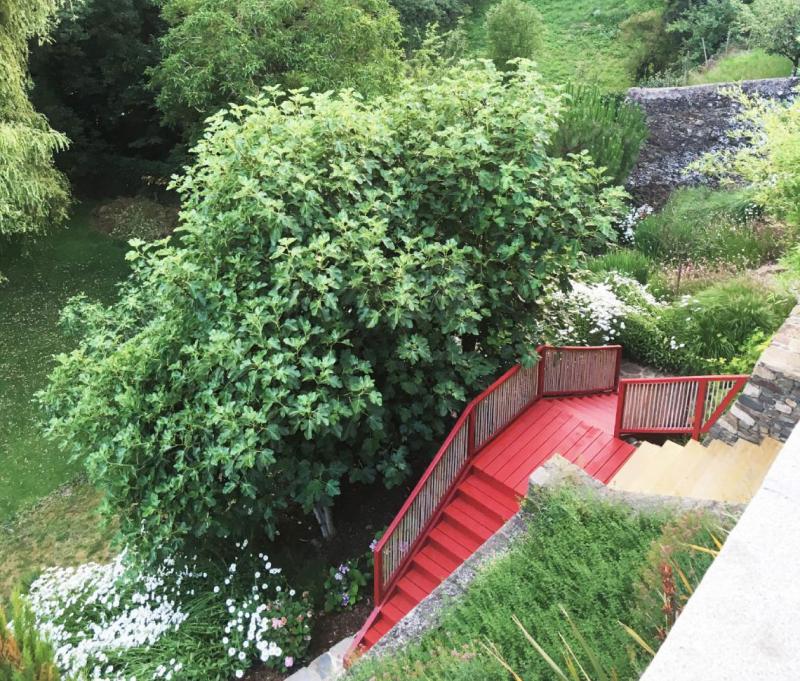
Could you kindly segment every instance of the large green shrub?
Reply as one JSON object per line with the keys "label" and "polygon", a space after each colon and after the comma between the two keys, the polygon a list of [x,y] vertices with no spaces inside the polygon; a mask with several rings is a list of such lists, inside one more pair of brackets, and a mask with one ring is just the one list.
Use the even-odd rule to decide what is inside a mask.
{"label": "large green shrub", "polygon": [[153,86],[157,91],[156,103],[168,124],[185,130],[190,139],[199,135],[199,128],[205,118],[230,103],[243,103],[264,85],[279,85],[287,89],[304,87],[321,92],[336,88],[353,87],[365,96],[388,90],[396,81],[401,64],[399,44],[401,30],[397,15],[386,0],[200,0],[168,0],[163,3],[162,15],[170,28],[161,40],[162,60],[151,72]]}
{"label": "large green shrub", "polygon": [[148,548],[210,536],[243,533],[255,524],[273,534],[278,517],[291,505],[324,518],[343,480],[395,483],[409,473],[410,452],[429,454],[449,423],[450,415],[504,366],[516,360],[532,361],[538,302],[544,290],[563,283],[579,262],[581,250],[609,239],[622,208],[619,189],[602,188],[602,176],[586,157],[552,158],[545,149],[558,123],[559,100],[548,94],[532,64],[523,62],[513,74],[503,75],[488,63],[465,63],[430,82],[404,82],[396,96],[367,103],[351,94],[289,97],[272,88],[250,104],[216,115],[195,151],[198,163],[175,185],[184,200],[179,245],[136,246],[129,256],[135,271],[111,308],[77,301],[66,316],[82,334],[76,350],[60,357],[41,399],[49,415],[49,433],[74,454],[86,457],[89,474],[106,492],[109,506],[121,512],[123,534]]}
{"label": "large green shrub", "polygon": [[755,332],[772,333],[780,326],[793,307],[794,301],[790,296],[778,293],[749,279],[739,277],[710,287],[692,297],[665,310],[659,321],[660,326],[675,339],[675,343],[685,347],[695,355],[710,359],[732,359]]}
{"label": "large green shrub", "polygon": [[668,26],[668,30],[679,35],[681,42],[681,52],[691,64],[697,64],[705,62],[738,37],[738,22],[741,4],[738,0],[706,0],[698,3],[691,3],[682,10]]}
{"label": "large green shrub", "polygon": [[477,0],[390,0],[391,5],[397,10],[405,35],[407,46],[413,48],[418,47],[422,42],[430,25],[435,24],[441,29],[446,30],[454,27],[460,17],[470,10]]}
{"label": "large green shrub", "polygon": [[558,155],[588,151],[598,166],[603,167],[610,181],[617,184],[624,184],[639,155],[639,151],[648,134],[648,130],[644,114],[638,105],[625,101],[622,97],[604,93],[594,86],[570,85],[566,90],[569,100],[558,130],[552,141],[552,152]]}
{"label": "large green shrub", "polygon": [[489,55],[499,69],[504,70],[513,68],[512,60],[520,58],[531,59],[541,45],[543,26],[542,18],[533,5],[522,0],[502,0],[497,4],[492,6],[487,13],[485,21]]}

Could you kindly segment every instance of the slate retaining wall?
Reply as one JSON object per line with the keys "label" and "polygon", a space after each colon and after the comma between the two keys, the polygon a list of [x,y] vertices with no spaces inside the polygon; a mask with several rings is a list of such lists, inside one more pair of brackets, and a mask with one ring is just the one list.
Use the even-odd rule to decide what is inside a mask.
{"label": "slate retaining wall", "polygon": [[[737,146],[728,133],[736,127],[740,105],[723,92],[738,84],[724,83],[708,85],[664,88],[631,88],[627,96],[644,109],[650,131],[650,135],[631,174],[627,187],[639,204],[648,203],[657,208],[661,206],[673,189],[679,186],[707,183],[706,179],[696,173],[687,172],[687,166],[709,152]],[[773,100],[788,101],[795,95],[795,88],[800,85],[800,78],[778,78],[743,82],[739,84],[745,93]]]}
{"label": "slate retaining wall", "polygon": [[800,418],[800,304],[793,310],[757,363],[751,379],[732,407],[710,431],[711,437],[733,444],[740,437],[758,445],[766,435],[785,443]]}

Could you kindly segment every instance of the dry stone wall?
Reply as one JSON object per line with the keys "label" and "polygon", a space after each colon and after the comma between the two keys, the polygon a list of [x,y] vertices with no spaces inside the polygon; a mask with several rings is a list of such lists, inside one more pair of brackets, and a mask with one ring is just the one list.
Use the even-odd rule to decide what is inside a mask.
{"label": "dry stone wall", "polygon": [[[708,152],[734,147],[735,143],[728,134],[736,126],[740,105],[724,93],[735,85],[726,83],[709,85],[665,88],[634,88],[628,91],[629,99],[639,104],[644,110],[651,134],[628,181],[628,189],[641,206],[645,202],[659,208],[675,187],[701,184],[708,181],[696,173],[687,171],[687,166]],[[740,86],[745,93],[779,101],[788,101],[795,96],[800,79],[783,78],[742,82]]]}
{"label": "dry stone wall", "polygon": [[711,437],[732,443],[741,438],[759,444],[766,435],[785,442],[800,419],[800,304],[791,313],[757,363],[751,379],[732,407],[711,430]]}

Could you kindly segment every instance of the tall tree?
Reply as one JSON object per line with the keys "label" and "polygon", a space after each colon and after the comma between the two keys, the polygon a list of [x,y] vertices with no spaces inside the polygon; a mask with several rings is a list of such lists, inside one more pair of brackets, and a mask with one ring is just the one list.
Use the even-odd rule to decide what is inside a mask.
{"label": "tall tree", "polygon": [[152,71],[152,83],[157,92],[157,103],[167,123],[185,131],[189,139],[196,138],[204,119],[230,103],[241,103],[267,85],[279,85],[287,89],[305,87],[319,92],[350,86],[364,95],[385,91],[396,80],[401,64],[399,45],[401,31],[397,15],[386,0],[165,0],[162,15],[171,27],[161,41],[163,60]]}
{"label": "tall tree", "polygon": [[53,153],[67,146],[67,138],[50,127],[45,117],[36,112],[29,99],[30,80],[28,72],[29,41],[37,37],[43,40],[51,26],[51,21],[58,0],[1,0],[0,5],[0,242],[16,236],[37,236],[66,218],[69,196],[66,180],[56,169],[53,163]]}
{"label": "tall tree", "polygon": [[742,24],[752,43],[770,53],[785,56],[791,61],[793,68],[793,75],[797,75],[800,68],[800,0],[754,0],[751,4],[742,6]]}
{"label": "tall tree", "polygon": [[135,270],[111,308],[79,303],[68,317],[83,331],[79,349],[60,358],[43,399],[51,416],[51,434],[69,450],[86,455],[90,473],[122,515],[122,532],[151,549],[195,538],[246,532],[255,524],[271,532],[288,508],[324,516],[345,481],[396,483],[409,473],[412,454],[429,454],[454,412],[501,368],[518,359],[532,361],[537,338],[537,305],[546,289],[566,283],[585,249],[609,239],[621,210],[621,189],[604,187],[606,180],[586,155],[554,158],[547,152],[562,107],[528,61],[506,76],[487,63],[464,63],[431,82],[401,81],[396,94],[367,101],[353,94],[288,97],[276,89],[213,117],[196,149],[197,164],[177,184],[184,206],[180,244],[141,246],[129,254]]}
{"label": "tall tree", "polygon": [[146,70],[159,62],[158,38],[167,30],[154,0],[82,0],[61,8],[51,41],[32,50],[30,65],[34,83],[32,99],[36,107],[47,115],[52,125],[66,133],[72,142],[69,150],[57,156],[57,164],[66,172],[77,192],[105,195],[136,192],[146,176],[170,176],[172,169],[165,161],[176,141],[174,132],[160,125],[160,113],[155,105],[155,96],[148,86]]}

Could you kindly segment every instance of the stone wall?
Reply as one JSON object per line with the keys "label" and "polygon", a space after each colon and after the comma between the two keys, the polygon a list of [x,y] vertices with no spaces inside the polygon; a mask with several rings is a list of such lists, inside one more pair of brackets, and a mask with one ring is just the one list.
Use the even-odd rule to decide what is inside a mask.
{"label": "stone wall", "polygon": [[[633,88],[628,92],[629,99],[641,105],[645,112],[650,130],[650,136],[629,179],[628,188],[639,204],[647,203],[657,207],[662,205],[672,190],[678,186],[698,184],[704,181],[702,177],[686,170],[687,166],[708,152],[732,147],[735,143],[728,134],[736,125],[740,106],[723,92],[732,88],[732,83],[666,88]],[[787,79],[744,81],[740,86],[745,93],[781,101],[789,101],[794,95],[794,90],[800,83],[800,79]]]}
{"label": "stone wall", "polygon": [[711,430],[711,437],[732,443],[741,438],[758,444],[766,436],[785,442],[800,419],[800,305],[797,305],[757,363],[751,379],[732,407]]}

